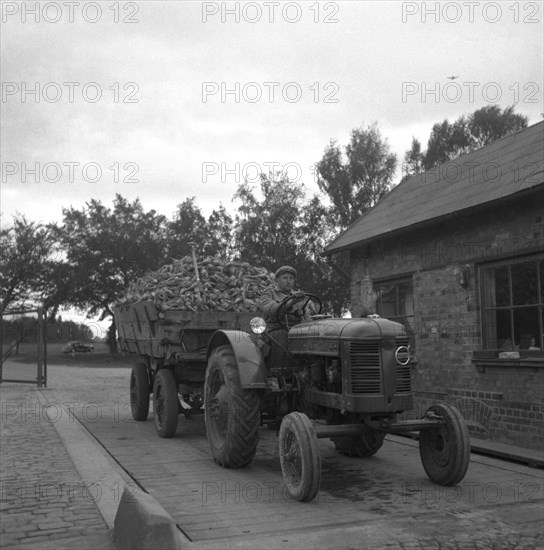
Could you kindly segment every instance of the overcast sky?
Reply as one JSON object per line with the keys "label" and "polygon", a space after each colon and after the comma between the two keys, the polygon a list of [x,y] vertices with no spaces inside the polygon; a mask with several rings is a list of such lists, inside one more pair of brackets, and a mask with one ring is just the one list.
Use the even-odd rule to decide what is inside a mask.
{"label": "overcast sky", "polygon": [[489,104],[512,105],[533,124],[543,119],[543,2],[263,2],[32,2],[2,2],[1,129],[2,183],[2,223],[8,226],[17,211],[36,221],[61,221],[63,206],[80,208],[93,197],[110,206],[116,192],[131,199],[139,197],[144,207],[172,217],[177,205],[192,195],[206,215],[220,204],[233,211],[232,197],[245,175],[253,181],[259,169],[266,172],[274,165],[305,185],[310,193],[318,190],[311,170],[332,138],[345,145],[352,129],[376,121],[400,162],[414,135],[425,145],[433,124],[447,117],[451,120]]}

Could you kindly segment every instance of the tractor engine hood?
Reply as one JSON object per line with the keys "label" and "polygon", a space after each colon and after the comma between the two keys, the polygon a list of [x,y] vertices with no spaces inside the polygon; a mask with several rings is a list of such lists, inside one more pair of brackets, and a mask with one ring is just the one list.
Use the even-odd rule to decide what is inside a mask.
{"label": "tractor engine hood", "polygon": [[292,353],[313,353],[321,355],[338,355],[340,341],[345,340],[373,339],[386,340],[393,340],[406,337],[406,331],[402,324],[382,318],[356,318],[342,319],[327,319],[302,323],[291,328],[288,335],[289,349]]}

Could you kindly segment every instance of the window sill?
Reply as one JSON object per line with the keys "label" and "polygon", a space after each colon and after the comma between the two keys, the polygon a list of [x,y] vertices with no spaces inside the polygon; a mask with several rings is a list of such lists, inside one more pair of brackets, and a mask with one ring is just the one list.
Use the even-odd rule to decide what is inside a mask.
{"label": "window sill", "polygon": [[527,353],[522,351],[519,358],[499,358],[497,353],[493,352],[476,352],[473,354],[472,363],[476,367],[479,372],[484,372],[487,367],[542,368],[544,368],[544,353]]}

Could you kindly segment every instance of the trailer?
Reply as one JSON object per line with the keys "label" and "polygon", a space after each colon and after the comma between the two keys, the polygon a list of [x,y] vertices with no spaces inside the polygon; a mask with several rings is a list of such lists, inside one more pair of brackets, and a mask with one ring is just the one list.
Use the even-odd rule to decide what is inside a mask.
{"label": "trailer", "polygon": [[159,436],[165,438],[173,437],[176,432],[179,414],[187,416],[204,413],[204,384],[207,361],[207,349],[212,335],[218,331],[234,331],[240,335],[249,330],[249,323],[254,313],[238,312],[184,311],[172,309],[159,310],[153,301],[143,301],[138,303],[121,305],[113,308],[121,351],[138,356],[138,360],[132,369],[130,380],[130,399],[133,418],[138,421],[147,421],[150,404],[150,395],[153,395],[153,403],[155,427]]}

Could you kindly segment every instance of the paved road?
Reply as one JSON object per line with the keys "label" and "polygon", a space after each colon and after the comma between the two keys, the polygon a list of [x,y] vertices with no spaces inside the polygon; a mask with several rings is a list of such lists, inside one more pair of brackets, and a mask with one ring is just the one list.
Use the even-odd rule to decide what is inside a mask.
{"label": "paved road", "polygon": [[111,550],[115,549],[107,524],[86,484],[77,470],[54,425],[48,418],[40,401],[41,392],[31,385],[6,383],[1,385],[0,464],[0,506],[1,518],[0,547],[4,550],[84,549],[95,550]]}
{"label": "paved road", "polygon": [[[181,420],[175,437],[166,441],[155,434],[152,416],[145,422],[133,422],[128,397],[129,370],[125,369],[97,369],[50,367],[49,389],[43,391],[50,418],[55,419],[53,412],[74,414],[135,481],[131,486],[135,492],[143,488],[157,499],[171,515],[195,548],[448,548],[543,548],[542,520],[544,508],[543,471],[473,454],[468,474],[459,486],[447,488],[437,486],[428,481],[422,468],[416,443],[408,439],[388,437],[384,446],[376,456],[369,459],[356,459],[337,455],[330,440],[320,440],[323,462],[322,489],[313,503],[296,503],[286,496],[280,470],[275,433],[263,427],[256,458],[250,467],[242,470],[225,470],[215,465],[210,457],[202,417],[188,422]],[[95,492],[118,499],[119,487],[112,481],[94,487]]]}

